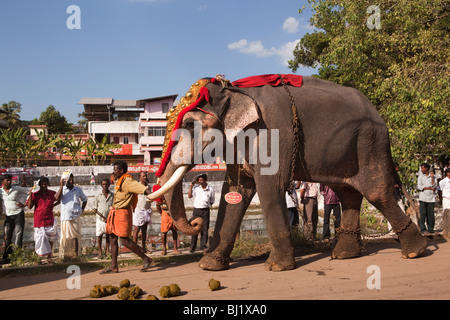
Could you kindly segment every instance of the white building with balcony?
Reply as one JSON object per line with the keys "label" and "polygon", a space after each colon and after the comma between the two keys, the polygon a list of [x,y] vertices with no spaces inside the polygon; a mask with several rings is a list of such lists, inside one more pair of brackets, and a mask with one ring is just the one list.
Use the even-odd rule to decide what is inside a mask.
{"label": "white building with balcony", "polygon": [[172,108],[177,95],[159,97],[137,100],[115,100],[112,98],[82,98],[79,103],[84,105],[85,110],[83,114],[88,121],[88,132],[96,141],[101,141],[106,134],[108,137],[108,142],[120,145],[120,147],[113,150],[115,160],[120,159],[125,160],[131,164],[158,165],[160,162],[166,128],[166,114],[170,108]]}
{"label": "white building with balcony", "polygon": [[140,115],[139,119],[140,149],[144,156],[144,165],[159,165],[160,163],[167,123],[166,119],[166,115],[169,109],[172,108],[177,95],[167,96],[139,100],[136,105],[145,110]]}

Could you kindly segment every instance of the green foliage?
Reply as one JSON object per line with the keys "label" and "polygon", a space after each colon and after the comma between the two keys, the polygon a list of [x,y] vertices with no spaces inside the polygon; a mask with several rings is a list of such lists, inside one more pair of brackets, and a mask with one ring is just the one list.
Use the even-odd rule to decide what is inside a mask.
{"label": "green foliage", "polygon": [[59,111],[57,111],[55,107],[51,105],[49,105],[46,110],[42,112],[37,122],[33,124],[43,124],[47,125],[48,131],[51,134],[69,133],[73,131],[71,125],[63,115],[61,115]]}
{"label": "green foliage", "polygon": [[19,167],[26,163],[27,165],[33,160],[44,159],[47,153],[49,148],[56,147],[59,153],[59,166],[62,166],[62,156],[67,155],[71,157],[71,164],[83,165],[81,153],[85,149],[87,160],[92,164],[98,165],[100,161],[105,163],[107,155],[113,155],[112,149],[119,145],[107,143],[107,135],[99,142],[92,139],[84,141],[80,138],[76,138],[72,135],[67,135],[51,134],[47,135],[42,131],[37,132],[37,140],[27,140],[27,130],[21,127],[16,129],[9,128],[0,130],[0,165],[8,165],[14,160],[14,165]]}
{"label": "green foliage", "polygon": [[27,146],[25,139],[26,134],[26,130],[23,128],[14,129],[10,128],[0,130],[0,151],[2,155],[2,158],[16,157],[16,164],[19,165],[21,156],[24,150]]}
{"label": "green foliage", "polygon": [[364,198],[362,202],[360,214],[360,218],[361,228],[363,228],[369,230],[373,230],[380,231],[382,227],[379,217],[380,219],[382,216],[379,210],[372,206],[371,206],[369,202]]}
{"label": "green foliage", "polygon": [[10,128],[17,128],[21,127],[22,124],[19,113],[21,112],[21,104],[15,101],[10,101],[10,102],[2,104],[1,108],[0,109],[5,112],[0,113],[0,118],[1,120],[5,120]]}
{"label": "green foliage", "polygon": [[41,262],[39,257],[33,250],[21,247],[13,244],[12,246],[13,250],[11,254],[9,256],[11,267],[21,267],[27,265],[37,265]]}
{"label": "green foliage", "polygon": [[[366,95],[373,103],[385,121],[389,129],[394,160],[400,163],[401,171],[409,173],[404,177],[407,184],[413,185],[415,176],[410,174],[417,171],[419,163],[436,156],[442,159],[448,156],[450,141],[449,133],[450,123],[449,92],[449,48],[450,5],[448,1],[438,0],[382,0],[375,3],[371,1],[335,0],[309,0],[313,13],[310,23],[318,30],[303,37],[294,51],[294,59],[288,62],[294,73],[300,65],[314,67],[319,66],[318,77],[343,85],[354,87]],[[369,29],[366,22],[374,12],[367,13],[367,8],[373,4],[379,5],[381,28]]]}

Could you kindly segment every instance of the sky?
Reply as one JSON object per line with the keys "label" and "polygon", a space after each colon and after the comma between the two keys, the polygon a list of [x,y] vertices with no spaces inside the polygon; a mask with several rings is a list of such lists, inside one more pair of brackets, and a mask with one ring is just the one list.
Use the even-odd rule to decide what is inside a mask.
{"label": "sky", "polygon": [[[60,0],[1,0],[0,5],[0,104],[13,100],[22,104],[21,119],[28,121],[38,117],[51,104],[71,122],[76,124],[80,119],[78,114],[85,110],[78,102],[84,97],[109,97],[118,100],[135,100],[177,94],[181,97],[197,79],[222,74],[231,81],[254,75],[278,73],[292,73],[287,65],[295,45],[304,34],[313,31],[309,25],[310,9],[299,15],[298,10],[308,4],[306,0]],[[299,68],[295,74],[308,75],[318,73],[312,68]]]}

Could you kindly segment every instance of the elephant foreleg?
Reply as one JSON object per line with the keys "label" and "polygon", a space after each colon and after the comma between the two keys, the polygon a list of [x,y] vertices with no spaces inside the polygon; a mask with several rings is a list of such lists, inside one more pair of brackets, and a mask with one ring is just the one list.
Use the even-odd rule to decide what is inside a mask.
{"label": "elephant foreleg", "polygon": [[235,240],[245,213],[255,193],[255,188],[251,186],[247,188],[240,186],[239,191],[243,197],[243,200],[237,204],[230,204],[225,201],[224,197],[230,190],[229,182],[225,182],[222,189],[222,193],[212,242],[208,251],[202,258],[199,263],[199,266],[204,269],[217,271],[227,269],[229,265],[230,256],[233,249]]}
{"label": "elephant foreleg", "polygon": [[350,187],[335,187],[334,190],[338,194],[342,207],[342,215],[340,228],[336,230],[337,242],[335,247],[333,250],[331,255],[333,259],[345,259],[359,257],[361,253],[361,243],[360,216],[360,210],[363,197],[358,191]]}
{"label": "elephant foreleg", "polygon": [[280,271],[295,269],[294,248],[292,242],[290,226],[288,220],[286,200],[286,195],[284,190],[277,190],[276,184],[272,179],[262,177],[257,185],[257,190],[265,220],[267,232],[271,243],[271,248],[270,255],[265,264],[265,269],[269,271]]}

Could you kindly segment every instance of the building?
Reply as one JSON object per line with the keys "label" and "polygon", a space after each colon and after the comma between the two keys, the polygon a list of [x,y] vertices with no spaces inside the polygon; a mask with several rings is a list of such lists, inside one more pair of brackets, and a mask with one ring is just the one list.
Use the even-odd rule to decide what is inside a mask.
{"label": "building", "polygon": [[115,100],[112,98],[82,98],[78,103],[84,105],[84,110],[83,115],[88,121],[88,132],[91,137],[100,142],[106,134],[108,143],[120,145],[121,146],[110,151],[114,152],[113,160],[124,160],[131,164],[143,164],[148,165],[159,164],[161,156],[165,133],[166,123],[166,114],[170,108],[172,108],[177,95],[159,97],[137,100]]}
{"label": "building", "polygon": [[137,101],[137,106],[143,107],[144,111],[140,114],[139,123],[139,138],[140,150],[144,155],[144,165],[158,165],[160,164],[167,124],[166,115],[170,108],[172,108],[177,95],[170,95],[172,96],[167,96],[145,99]]}

